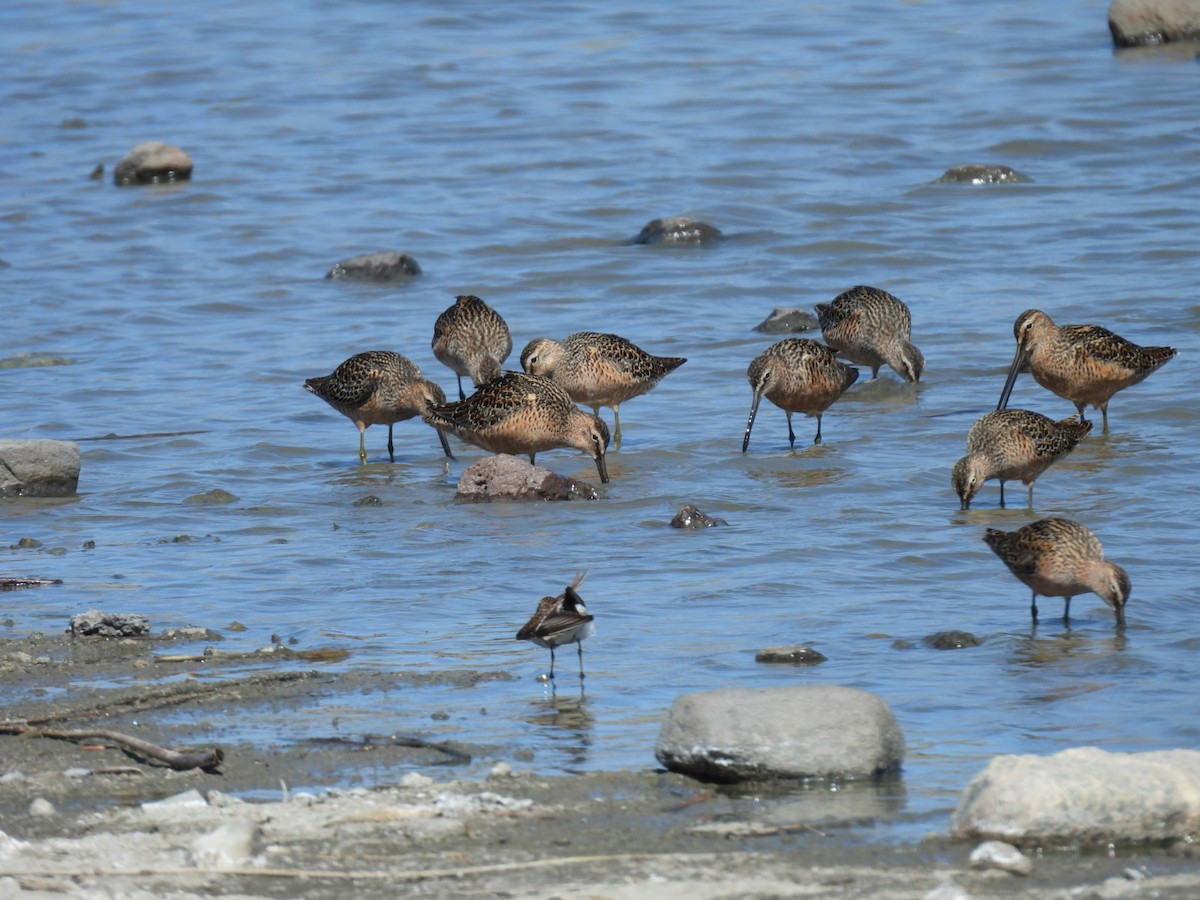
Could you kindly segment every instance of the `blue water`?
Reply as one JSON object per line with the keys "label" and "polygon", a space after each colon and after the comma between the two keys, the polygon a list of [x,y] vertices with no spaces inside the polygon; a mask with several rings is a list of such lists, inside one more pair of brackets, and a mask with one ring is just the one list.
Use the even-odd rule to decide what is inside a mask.
{"label": "blue water", "polygon": [[[278,741],[296,735],[398,731],[483,743],[545,773],[654,767],[653,744],[673,697],[691,690],[823,682],[862,687],[886,698],[907,736],[906,810],[925,829],[941,829],[959,791],[993,753],[1049,753],[1085,743],[1125,751],[1197,744],[1197,416],[1188,369],[1200,339],[1200,96],[1195,55],[1173,49],[1113,53],[1102,4],[767,3],[744,9],[708,2],[652,10],[629,4],[523,5],[405,3],[7,4],[1,9],[0,291],[7,314],[0,359],[29,354],[70,364],[0,369],[0,437],[81,440],[83,474],[75,502],[0,504],[5,548],[28,536],[40,547],[0,551],[4,574],[63,578],[63,586],[0,595],[1,635],[58,630],[85,608],[150,614],[155,629],[196,623],[225,632],[224,650],[254,650],[276,633],[300,647],[350,650],[345,666],[390,672],[472,669],[514,676],[468,688],[428,687],[315,703],[306,720],[280,712],[219,724],[230,740]],[[452,500],[459,473],[482,453],[460,443],[448,469],[433,433],[416,421],[397,425],[394,465],[379,427],[368,430],[369,465],[358,466],[356,429],[300,386],[361,349],[402,351],[453,394],[455,379],[429,352],[433,320],[462,292],[481,295],[507,318],[518,351],[534,336],[613,330],[655,353],[690,359],[651,393],[622,406],[624,440],[599,503],[467,506]],[[1012,320],[1032,306],[1063,322],[1098,322],[1140,343],[1178,346],[1181,358],[1112,401],[1110,435],[1092,437],[1037,482],[1034,507],[999,509],[993,483],[962,513],[948,481],[972,420],[995,405],[1013,349]],[[774,339],[752,330],[775,306],[811,307],[858,283],[883,287],[909,303],[927,371],[915,390],[888,371],[858,384],[824,416],[824,445],[809,445],[815,422],[797,417],[797,451],[788,452],[783,413],[764,404],[747,455],[739,451],[750,399],[745,366]],[[1077,598],[1070,631],[1049,599],[1042,626],[1030,629],[1027,593],[980,541],[986,526],[1011,528],[1048,514],[1086,522],[1134,581],[1124,636],[1097,597]],[[563,676],[556,692],[537,680],[548,654],[512,638],[538,602],[583,570],[598,634],[586,645],[587,690]],[[117,189],[110,179],[116,161],[145,139],[181,145],[196,161],[190,184]],[[325,280],[334,262],[384,248],[413,254],[424,274],[400,285]],[[728,239],[710,248],[654,248],[626,244],[649,219],[685,213],[718,226]],[[934,184],[946,168],[966,163],[1009,164],[1034,183],[998,186]],[[756,665],[758,648],[807,641],[830,658],[816,669]],[[1073,410],[1023,375],[1010,402],[1062,418]],[[730,527],[689,534],[666,526],[686,501],[728,520]],[[945,628],[975,632],[982,647],[936,652],[920,639]],[[595,479],[590,459],[560,450],[538,458],[563,473]],[[238,497],[223,507],[184,503],[217,487]]]}

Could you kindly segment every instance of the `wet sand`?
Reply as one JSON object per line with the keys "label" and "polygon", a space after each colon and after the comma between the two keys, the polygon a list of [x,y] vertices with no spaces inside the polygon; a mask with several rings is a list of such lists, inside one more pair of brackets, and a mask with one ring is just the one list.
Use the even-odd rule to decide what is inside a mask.
{"label": "wet sand", "polygon": [[[1200,896],[1200,868],[1195,859],[1149,847],[1113,855],[1044,847],[1028,877],[968,868],[971,846],[932,835],[915,844],[881,844],[869,836],[873,819],[894,812],[896,785],[852,785],[834,794],[818,786],[797,802],[797,791],[720,789],[665,772],[620,772],[544,778],[515,761],[497,763],[486,776],[462,780],[464,763],[495,756],[488,748],[393,735],[254,746],[219,745],[224,757],[216,769],[179,771],[108,741],[0,735],[0,897],[125,896],[222,897],[392,897],[396,896],[645,897],[1022,897]],[[348,702],[406,679],[418,684],[424,676],[319,671],[319,660],[278,647],[257,657],[193,653],[197,643],[34,636],[0,641],[0,681],[11,698],[0,719],[25,721],[37,729],[106,729],[177,749],[212,750],[214,717],[253,716],[257,707],[303,709],[312,692],[345,692]],[[463,670],[427,677],[465,682],[503,676]],[[408,769],[409,773],[381,785],[378,772]],[[80,687],[124,682],[138,677],[134,687]]]}

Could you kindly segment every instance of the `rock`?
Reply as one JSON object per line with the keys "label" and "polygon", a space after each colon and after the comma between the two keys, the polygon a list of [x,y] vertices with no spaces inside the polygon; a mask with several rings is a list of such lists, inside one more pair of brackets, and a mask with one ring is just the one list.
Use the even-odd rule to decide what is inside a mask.
{"label": "rock", "polygon": [[337,263],[329,271],[325,277],[335,279],[342,278],[385,282],[407,278],[420,274],[421,270],[416,260],[407,254],[393,251],[383,251],[356,256]]}
{"label": "rock", "polygon": [[795,645],[793,646],[775,646],[762,649],[756,654],[755,661],[762,663],[804,665],[816,665],[828,660],[826,656],[806,645]]}
{"label": "rock", "polygon": [[1112,842],[1167,842],[1200,830],[1200,751],[1176,750],[1132,753],[1111,753],[1092,747],[1068,749],[1052,756],[1006,755],[993,758],[983,772],[974,778],[963,792],[950,826],[954,837],[973,839],[989,838],[1019,843],[1051,839],[1088,845]]}
{"label": "rock", "polygon": [[973,164],[959,166],[948,169],[935,183],[999,184],[1004,183],[1032,183],[1033,179],[1003,165],[983,165]]}
{"label": "rock", "polygon": [[28,811],[29,815],[36,817],[49,817],[55,815],[56,810],[52,803],[44,798],[39,797],[31,801]]}
{"label": "rock", "polygon": [[1191,40],[1200,40],[1200,0],[1113,0],[1108,10],[1108,24],[1115,46],[1122,47],[1154,45],[1169,42]]}
{"label": "rock", "polygon": [[467,468],[460,477],[456,498],[473,501],[509,500],[564,500],[577,499],[596,500],[599,496],[594,487],[585,482],[559,475],[549,470],[508,454],[500,454],[479,460]]}
{"label": "rock", "polygon": [[208,491],[192,495],[185,499],[183,503],[197,505],[222,505],[238,501],[238,497],[228,491],[221,489],[213,489]]}
{"label": "rock", "polygon": [[980,646],[983,640],[969,632],[954,630],[948,630],[931,634],[922,639],[925,645],[934,649],[943,650]]}
{"label": "rock", "polygon": [[193,862],[197,867],[209,869],[229,869],[243,867],[252,861],[254,845],[258,832],[256,824],[248,818],[227,822],[193,841],[190,849]]}
{"label": "rock", "polygon": [[730,782],[788,778],[867,778],[899,767],[904,755],[904,737],[884,700],[867,692],[839,686],[803,685],[782,688],[713,690],[682,695],[675,700],[657,741],[656,757],[668,769],[707,781]]}
{"label": "rock", "polygon": [[710,517],[693,505],[689,504],[682,507],[671,521],[670,526],[676,528],[697,530],[703,528],[728,525],[727,521],[721,518]]}
{"label": "rock", "polygon": [[819,321],[814,314],[802,308],[790,307],[776,307],[769,316],[754,328],[756,332],[771,334],[800,333],[814,330],[819,327]]}
{"label": "rock", "polygon": [[182,181],[191,179],[193,163],[189,155],[180,148],[160,142],[147,142],[134,147],[114,168],[114,181],[116,185],[123,186]]}
{"label": "rock", "polygon": [[28,496],[33,497],[60,497],[73,495],[77,489],[81,465],[81,456],[78,446],[73,442],[43,439],[30,440],[0,440],[0,497]]}
{"label": "rock", "polygon": [[997,869],[1024,876],[1029,875],[1032,870],[1032,861],[1017,848],[1005,842],[991,840],[980,844],[970,853],[969,862],[971,868],[984,869]]}
{"label": "rock", "polygon": [[709,243],[720,239],[722,235],[718,229],[708,224],[686,217],[672,217],[666,218],[652,219],[630,243],[645,245],[651,244],[694,245]]}
{"label": "rock", "polygon": [[162,814],[169,817],[177,810],[188,808],[207,807],[209,801],[197,790],[193,788],[177,794],[153,801],[147,801],[139,804],[143,812],[155,815]]}
{"label": "rock", "polygon": [[147,636],[150,630],[148,616],[133,614],[108,614],[96,609],[71,617],[69,632],[77,636],[95,635],[109,637]]}

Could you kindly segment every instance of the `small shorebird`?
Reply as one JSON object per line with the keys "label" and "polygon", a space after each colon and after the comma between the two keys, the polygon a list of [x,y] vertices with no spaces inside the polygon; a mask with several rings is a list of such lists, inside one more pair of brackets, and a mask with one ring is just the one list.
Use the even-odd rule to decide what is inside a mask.
{"label": "small shorebird", "polygon": [[491,452],[528,456],[532,464],[538,452],[558,448],[577,448],[594,458],[602,483],[609,482],[605,454],[609,441],[609,430],[601,419],[578,408],[564,389],[548,378],[517,372],[508,372],[482,385],[464,401],[429,405],[423,420],[439,429],[451,430],[464,440]]}
{"label": "small shorebird", "polygon": [[[373,424],[386,424],[388,428],[388,443],[389,459],[394,463],[393,424],[423,415],[428,405],[445,403],[445,394],[439,386],[423,378],[419,368],[403,355],[390,351],[367,351],[353,356],[342,362],[331,375],[308,378],[303,388],[324,400],[331,406],[354,422],[360,433],[359,459],[361,463],[366,463],[365,429]],[[446,457],[453,458],[446,436],[440,430],[438,434]]]}
{"label": "small shorebird", "polygon": [[1144,347],[1137,345],[1102,327],[1095,325],[1056,325],[1043,311],[1031,309],[1017,317],[1014,326],[1017,348],[997,408],[1005,408],[1017,376],[1027,368],[1040,385],[1075,404],[1081,422],[1088,403],[1102,412],[1103,431],[1108,432],[1107,410],[1110,399],[1118,391],[1140,382],[1178,354],[1172,347]]}
{"label": "small shorebird", "polygon": [[465,399],[461,378],[465,375],[469,376],[477,387],[499,376],[504,362],[512,351],[512,339],[506,322],[495,310],[476,295],[458,295],[455,303],[440,314],[435,323],[431,348],[436,358],[455,372],[458,382],[460,400]]}
{"label": "small shorebird", "polygon": [[764,396],[787,414],[789,444],[794,450],[795,439],[791,419],[793,411],[817,417],[817,429],[814,444],[821,444],[821,416],[858,378],[859,370],[837,360],[835,351],[813,340],[801,338],[788,338],[770,346],[750,363],[746,374],[753,391],[753,399],[744,436],[742,451],[746,452],[759,403]]}
{"label": "small shorebird", "polygon": [[843,358],[871,368],[873,379],[877,378],[880,367],[885,363],[907,381],[918,382],[925,363],[922,353],[911,341],[911,315],[908,306],[885,290],[861,285],[853,287],[839,295],[830,304],[816,304],[815,308],[825,342]]}
{"label": "small shorebird", "polygon": [[580,679],[584,679],[582,642],[594,633],[594,619],[575,589],[583,582],[584,574],[577,576],[566,588],[563,594],[556,597],[546,597],[541,600],[534,615],[516,634],[516,640],[528,640],[550,650],[551,659],[549,679],[554,679],[554,652],[556,647],[572,643],[577,643],[580,669]]}
{"label": "small shorebird", "polygon": [[1031,613],[1034,624],[1038,620],[1037,595],[1063,597],[1065,601],[1063,621],[1068,622],[1071,597],[1091,591],[1100,596],[1115,613],[1117,625],[1124,626],[1124,610],[1131,588],[1129,576],[1121,566],[1105,560],[1101,543],[1091,531],[1080,523],[1062,518],[1050,518],[1029,523],[1013,533],[988,528],[983,539],[1015,576],[1032,589]]}
{"label": "small shorebird", "polygon": [[614,414],[613,448],[618,450],[622,441],[618,407],[621,403],[646,393],[656,386],[664,377],[687,361],[683,358],[653,356],[626,339],[615,334],[579,332],[570,335],[560,342],[547,338],[537,338],[526,346],[521,355],[521,365],[526,372],[551,378],[565,389],[574,401],[590,406],[597,415],[601,406],[611,407]]}
{"label": "small shorebird", "polygon": [[1052,464],[1069,453],[1092,428],[1092,422],[1078,422],[1074,416],[1057,422],[1038,413],[1020,409],[1005,409],[985,414],[972,425],[968,433],[965,454],[952,469],[952,484],[961,501],[961,510],[969,509],[971,501],[987,480],[998,479],[1000,483],[1000,507],[1004,508],[1004,481],[1019,478],[1028,488],[1028,502],[1032,508],[1033,482]]}

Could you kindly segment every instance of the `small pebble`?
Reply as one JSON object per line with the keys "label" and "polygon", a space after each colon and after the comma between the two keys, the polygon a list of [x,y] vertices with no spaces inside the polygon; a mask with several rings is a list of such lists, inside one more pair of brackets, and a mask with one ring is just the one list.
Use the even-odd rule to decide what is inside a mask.
{"label": "small pebble", "polygon": [[971,867],[979,869],[998,869],[1022,876],[1029,875],[1032,870],[1032,861],[1013,845],[1000,841],[987,841],[977,846],[970,854],[969,861]]}
{"label": "small pebble", "polygon": [[500,779],[513,777],[513,770],[510,763],[506,761],[499,761],[491,769],[488,776],[489,779]]}
{"label": "small pebble", "polygon": [[397,785],[403,788],[423,788],[434,784],[434,779],[430,777],[417,772],[408,772],[398,780]]}
{"label": "small pebble", "polygon": [[39,797],[34,799],[30,804],[28,811],[31,816],[42,817],[47,817],[55,815],[56,810],[51,802],[43,798]]}

